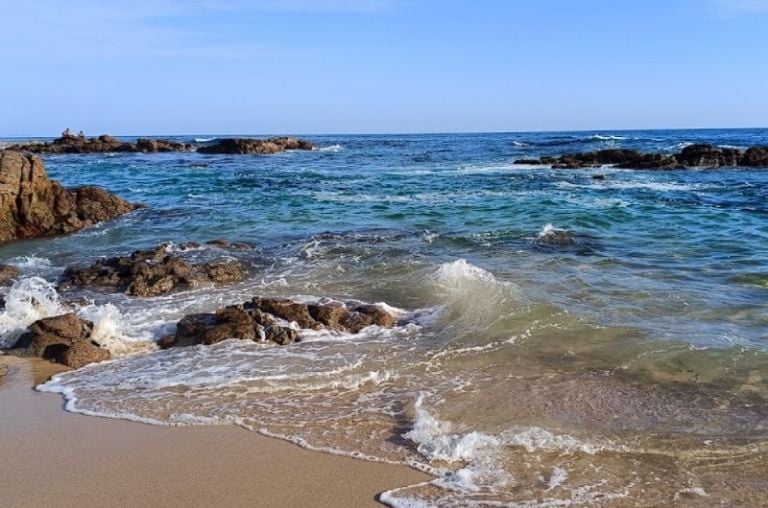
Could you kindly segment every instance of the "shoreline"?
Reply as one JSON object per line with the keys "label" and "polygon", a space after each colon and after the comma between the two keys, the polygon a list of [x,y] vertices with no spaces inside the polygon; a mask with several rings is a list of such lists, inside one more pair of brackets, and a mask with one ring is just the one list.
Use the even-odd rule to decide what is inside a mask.
{"label": "shoreline", "polygon": [[7,366],[7,373],[0,381],[0,454],[5,464],[13,464],[4,474],[3,502],[10,506],[99,506],[108,499],[117,500],[120,506],[158,505],[169,506],[277,506],[300,505],[325,506],[383,506],[376,500],[381,492],[431,479],[428,475],[403,466],[371,462],[306,450],[290,443],[233,426],[166,427],[69,413],[63,410],[61,396],[33,391],[33,385],[64,369],[40,360],[0,356],[0,366]]}

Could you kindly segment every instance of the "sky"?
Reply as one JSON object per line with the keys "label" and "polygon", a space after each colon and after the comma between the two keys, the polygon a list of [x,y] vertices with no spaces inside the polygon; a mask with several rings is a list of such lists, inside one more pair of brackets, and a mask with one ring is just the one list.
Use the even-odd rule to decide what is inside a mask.
{"label": "sky", "polygon": [[0,0],[0,136],[55,136],[66,127],[95,135],[382,133],[746,127],[768,127],[768,0],[74,0]]}

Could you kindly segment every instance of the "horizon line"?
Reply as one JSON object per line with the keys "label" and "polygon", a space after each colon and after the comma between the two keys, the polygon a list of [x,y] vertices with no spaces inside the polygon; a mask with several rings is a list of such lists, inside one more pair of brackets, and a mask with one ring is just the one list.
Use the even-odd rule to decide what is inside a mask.
{"label": "horizon line", "polygon": [[[218,138],[227,137],[250,136],[397,136],[420,135],[452,135],[489,134],[533,134],[558,133],[617,132],[638,132],[687,130],[692,131],[725,130],[768,130],[768,126],[743,126],[739,127],[671,127],[649,128],[561,129],[526,130],[500,130],[436,131],[373,132],[329,132],[279,133],[275,132],[267,133],[228,133],[224,134],[200,133],[130,134],[114,134],[110,133],[86,134],[86,137],[97,137],[103,135],[109,135],[115,137],[144,137],[155,138],[163,136],[168,137],[195,136],[214,136]],[[53,136],[49,135],[20,134],[16,135],[0,135],[0,139],[47,138],[59,138],[61,134]]]}

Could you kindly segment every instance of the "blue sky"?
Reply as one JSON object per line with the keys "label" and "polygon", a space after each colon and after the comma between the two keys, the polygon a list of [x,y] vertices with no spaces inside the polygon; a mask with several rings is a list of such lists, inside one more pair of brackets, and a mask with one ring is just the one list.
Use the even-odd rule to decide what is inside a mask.
{"label": "blue sky", "polygon": [[65,126],[91,134],[176,134],[421,132],[768,126],[768,0],[188,0],[103,1],[99,0],[0,0],[0,98],[3,102],[0,135],[57,135]]}

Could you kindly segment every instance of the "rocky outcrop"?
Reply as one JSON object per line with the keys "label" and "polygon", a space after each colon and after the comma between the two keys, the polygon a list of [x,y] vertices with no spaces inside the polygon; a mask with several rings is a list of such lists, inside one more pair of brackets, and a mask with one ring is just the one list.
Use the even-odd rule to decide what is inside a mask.
{"label": "rocky outcrop", "polygon": [[10,352],[22,356],[34,356],[39,357],[74,368],[79,368],[90,363],[98,362],[110,359],[109,351],[100,347],[91,337],[93,330],[93,323],[78,317],[76,314],[71,313],[39,320],[28,327],[28,332],[21,336]]}
{"label": "rocky outcrop", "polygon": [[67,189],[57,182],[48,178],[42,159],[7,150],[0,152],[0,243],[12,240],[74,232],[100,222],[114,219],[140,207],[108,193],[102,189],[90,186],[71,189]]}
{"label": "rocky outcrop", "polygon": [[197,151],[201,153],[216,154],[272,154],[282,152],[286,150],[313,150],[313,145],[311,142],[291,137],[280,137],[263,140],[244,138],[227,138],[219,139],[209,145],[201,146]]}
{"label": "rocky outcrop", "polygon": [[162,339],[159,343],[161,348],[196,345],[200,344],[209,345],[230,339],[273,342],[282,345],[287,345],[301,340],[301,333],[297,328],[316,330],[326,329],[340,332],[357,333],[366,327],[374,325],[389,328],[393,327],[396,323],[395,317],[375,305],[357,305],[350,308],[340,303],[316,303],[306,304],[287,299],[254,297],[252,301],[239,305],[224,307],[214,313],[192,314],[178,322],[176,334]]}
{"label": "rocky outcrop", "polygon": [[543,157],[539,159],[526,159],[515,161],[516,164],[548,165],[554,168],[574,169],[596,167],[611,165],[627,169],[649,169],[653,170],[699,168],[742,167],[757,167],[768,168],[768,147],[753,147],[745,151],[731,148],[719,148],[706,144],[695,144],[686,147],[676,154],[667,154],[655,153],[645,154],[635,150],[621,149],[612,149],[564,155],[556,158],[550,157]]}
{"label": "rocky outcrop", "polygon": [[67,130],[58,138],[50,142],[35,141],[7,146],[7,150],[37,153],[72,154],[97,153],[116,153],[125,152],[132,153],[141,152],[145,153],[198,151],[202,153],[221,154],[272,154],[282,152],[286,150],[312,150],[314,146],[311,142],[292,137],[278,137],[266,139],[238,138],[222,138],[201,146],[190,143],[185,143],[164,139],[139,138],[135,142],[123,141],[108,135],[87,138],[82,132],[76,135]]}
{"label": "rocky outcrop", "polygon": [[[80,286],[124,292],[132,296],[143,297],[159,296],[173,291],[193,288],[202,283],[232,283],[242,280],[247,272],[239,261],[221,260],[195,264],[187,262],[180,255],[169,252],[169,244],[163,244],[153,249],[136,251],[128,256],[121,256],[100,260],[87,268],[69,267],[64,271],[62,287]],[[177,253],[198,246],[195,242],[177,246]]]}
{"label": "rocky outcrop", "polygon": [[16,277],[20,274],[20,271],[16,268],[10,265],[0,264],[0,286],[7,285]]}
{"label": "rocky outcrop", "polygon": [[170,152],[189,151],[193,149],[193,145],[169,140],[139,138],[135,143],[121,141],[109,135],[88,138],[81,133],[75,136],[67,128],[60,137],[49,143],[41,142],[34,142],[12,145],[6,149],[10,150],[23,151],[35,153],[64,153],[71,154],[94,153],[137,152]]}

